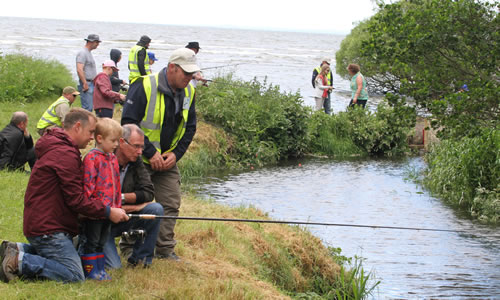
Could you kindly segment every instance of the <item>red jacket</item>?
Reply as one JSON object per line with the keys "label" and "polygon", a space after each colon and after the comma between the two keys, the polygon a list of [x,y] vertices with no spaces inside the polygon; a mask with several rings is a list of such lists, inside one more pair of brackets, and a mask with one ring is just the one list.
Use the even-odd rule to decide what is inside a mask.
{"label": "red jacket", "polygon": [[55,128],[50,130],[37,141],[35,148],[35,153],[38,159],[32,171],[25,194],[24,209],[24,222],[23,227],[25,236],[30,237],[59,232],[68,233],[75,236],[78,232],[78,224],[77,217],[78,213],[95,218],[103,218],[109,216],[109,208],[101,202],[93,202],[83,195],[83,168],[79,148],[61,128]]}
{"label": "red jacket", "polygon": [[92,149],[85,157],[83,161],[84,169],[84,188],[85,196],[93,201],[100,202],[107,206],[121,208],[121,191],[119,165],[115,154],[111,153],[105,153],[98,149]]}
{"label": "red jacket", "polygon": [[120,94],[113,91],[109,77],[105,72],[100,72],[94,79],[93,104],[94,110],[103,108],[114,109],[114,102],[119,102],[120,98]]}

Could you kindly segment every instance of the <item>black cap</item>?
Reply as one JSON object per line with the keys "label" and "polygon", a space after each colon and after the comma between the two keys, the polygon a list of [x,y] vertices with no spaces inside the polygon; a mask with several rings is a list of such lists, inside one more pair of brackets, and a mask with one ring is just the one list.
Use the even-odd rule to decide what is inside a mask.
{"label": "black cap", "polygon": [[141,37],[139,41],[140,42],[144,44],[147,44],[151,42],[151,38],[146,35],[145,35],[141,36]]}
{"label": "black cap", "polygon": [[100,40],[98,35],[96,34],[89,34],[87,38],[83,40],[85,40],[89,42],[93,42],[98,41],[96,42],[101,42],[101,40]]}
{"label": "black cap", "polygon": [[194,49],[201,49],[198,42],[189,42],[186,46],[185,48]]}

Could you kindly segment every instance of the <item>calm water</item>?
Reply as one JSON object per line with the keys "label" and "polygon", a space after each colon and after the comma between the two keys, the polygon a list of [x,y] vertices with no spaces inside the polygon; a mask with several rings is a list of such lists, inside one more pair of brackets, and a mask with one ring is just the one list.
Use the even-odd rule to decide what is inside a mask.
{"label": "calm water", "polygon": [[457,214],[411,181],[403,180],[409,171],[422,168],[424,164],[420,158],[412,158],[403,161],[377,160],[338,161],[328,160],[308,160],[286,166],[275,167],[237,174],[228,174],[206,179],[198,186],[199,193],[213,198],[218,202],[234,206],[254,206],[263,210],[276,219],[287,220],[430,228],[458,230],[468,233],[457,233],[340,227],[309,226],[310,230],[322,239],[326,245],[342,248],[345,256],[357,255],[366,258],[364,265],[367,270],[372,270],[382,282],[374,296],[378,299],[430,299],[456,298],[471,299],[500,298],[500,233],[497,228],[479,225]]}
{"label": "calm water", "polygon": [[[299,90],[306,105],[314,106],[313,89],[311,85],[312,70],[318,65],[323,57],[331,57],[334,64],[334,54],[339,49],[343,36],[322,34],[240,30],[141,24],[88,22],[84,21],[70,21],[0,17],[0,53],[21,52],[39,57],[55,59],[66,65],[72,72],[76,80],[75,57],[80,48],[84,46],[84,40],[90,32],[99,34],[102,42],[98,48],[92,52],[98,66],[109,57],[109,53],[112,48],[121,49],[123,57],[119,65],[121,78],[128,79],[127,59],[130,48],[138,41],[141,35],[147,34],[153,39],[150,48],[160,60],[153,65],[153,71],[160,71],[167,63],[172,50],[185,46],[189,41],[198,41],[202,49],[197,55],[200,66],[207,69],[204,73],[207,78],[234,72],[234,77],[248,81],[255,77],[261,82],[267,77],[267,82],[280,86],[282,90],[294,92]],[[332,95],[332,107],[334,111],[344,110],[350,99],[349,82],[335,75],[333,80],[336,90]],[[242,65],[220,68],[214,67],[234,64]],[[371,105],[379,100],[375,98]],[[336,65],[332,64],[333,71]]]}

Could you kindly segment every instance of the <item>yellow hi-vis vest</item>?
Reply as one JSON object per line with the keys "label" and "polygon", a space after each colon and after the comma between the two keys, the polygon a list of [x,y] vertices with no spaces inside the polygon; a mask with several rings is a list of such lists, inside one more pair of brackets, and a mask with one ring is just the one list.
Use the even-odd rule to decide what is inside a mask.
{"label": "yellow hi-vis vest", "polygon": [[[331,72],[328,72],[327,77],[327,81],[328,81],[327,85],[331,85],[332,81]],[[315,69],[318,73],[319,75],[321,72],[321,67],[316,67]]]}
{"label": "yellow hi-vis vest", "polygon": [[[131,50],[129,54],[128,63],[128,67],[130,72],[129,75],[129,83],[131,83],[141,76],[138,65],[138,53],[141,49],[145,49],[145,47],[137,45],[135,45]],[[147,74],[151,74],[151,71],[149,63],[149,57],[146,52],[144,63],[144,68]]]}
{"label": "yellow hi-vis vest", "polygon": [[[143,83],[145,94],[147,98],[147,103],[145,113],[143,119],[140,124],[140,127],[159,153],[162,153],[161,150],[160,140],[161,130],[165,115],[165,109],[164,94],[158,91],[158,84],[159,72],[148,76],[143,76]],[[194,98],[195,90],[191,83],[185,88],[185,95],[182,110],[182,119],[176,131],[170,147],[166,152],[171,152],[182,138],[186,130],[186,126],[190,107]],[[149,164],[149,160],[143,156],[143,161]]]}
{"label": "yellow hi-vis vest", "polygon": [[37,129],[41,130],[54,125],[60,127],[62,127],[62,122],[56,114],[56,108],[59,104],[66,103],[69,105],[71,105],[68,99],[67,99],[63,96],[59,97],[54,103],[52,103],[49,107],[44,113],[37,124]]}

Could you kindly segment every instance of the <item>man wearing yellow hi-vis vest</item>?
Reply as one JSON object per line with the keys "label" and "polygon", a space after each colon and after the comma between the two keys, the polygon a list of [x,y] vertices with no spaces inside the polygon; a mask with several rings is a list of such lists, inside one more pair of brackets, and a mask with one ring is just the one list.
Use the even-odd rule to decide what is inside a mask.
{"label": "man wearing yellow hi-vis vest", "polygon": [[[170,57],[168,65],[158,73],[140,77],[130,86],[124,106],[122,117],[122,125],[132,123],[138,125],[145,133],[144,141],[145,147],[142,157],[149,172],[154,185],[156,202],[160,203],[164,209],[164,215],[171,216],[178,216],[181,201],[180,188],[180,175],[176,164],[188,149],[196,131],[195,90],[189,83],[195,73],[200,70],[196,63],[195,53],[188,49],[182,48],[174,51]],[[175,243],[174,234],[175,220],[164,219],[161,223],[154,257],[179,260],[174,251]]]}
{"label": "man wearing yellow hi-vis vest", "polygon": [[65,115],[70,111],[70,107],[80,93],[73,87],[67,85],[62,92],[62,96],[58,98],[55,102],[53,102],[43,114],[37,124],[37,130],[40,136],[42,136],[48,128],[57,127],[62,128],[62,124],[64,120]]}
{"label": "man wearing yellow hi-vis vest", "polygon": [[149,64],[149,58],[147,54],[147,50],[152,39],[147,36],[148,35],[143,35],[137,43],[137,44],[132,47],[129,53],[128,63],[129,75],[129,83],[132,84],[138,77],[146,75],[151,74],[151,70]]}

